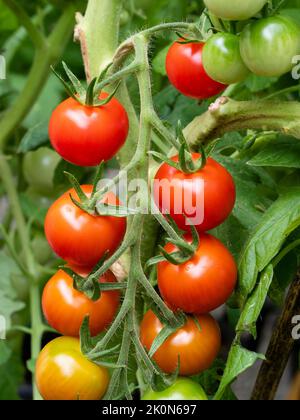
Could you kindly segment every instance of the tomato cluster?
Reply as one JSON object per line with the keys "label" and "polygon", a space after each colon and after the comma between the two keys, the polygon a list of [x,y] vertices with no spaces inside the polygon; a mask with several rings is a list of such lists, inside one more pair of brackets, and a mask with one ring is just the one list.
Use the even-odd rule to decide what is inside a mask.
{"label": "tomato cluster", "polygon": [[[219,31],[211,36],[205,43],[201,41],[197,42],[180,39],[171,46],[168,52],[166,62],[166,69],[170,82],[182,93],[187,96],[202,100],[221,93],[227,85],[243,81],[251,72],[259,76],[278,77],[290,71],[293,66],[293,59],[300,54],[300,45],[299,41],[300,33],[298,25],[291,19],[282,15],[277,15],[245,22],[260,12],[267,2],[266,0],[245,1],[235,0],[204,0],[211,15],[223,20],[242,21],[235,33]],[[229,31],[233,26],[227,26]]]}
{"label": "tomato cluster", "polygon": [[[36,365],[36,383],[41,394],[45,400],[62,399],[101,399],[105,393],[109,382],[109,373],[106,367],[95,365],[81,354],[79,339],[80,329],[85,317],[89,315],[89,328],[92,337],[106,330],[115,317],[120,301],[120,292],[116,290],[103,291],[99,299],[92,300],[74,287],[73,278],[65,271],[60,268],[46,284],[42,296],[42,307],[44,315],[50,326],[64,336],[51,341],[41,352]],[[91,197],[94,190],[94,185],[81,185],[81,197],[74,188],[66,192],[51,205],[45,218],[45,233],[52,250],[67,263],[68,267],[82,278],[87,277],[101,259],[114,253],[122,241],[126,230],[126,218],[99,214],[85,211],[82,206],[82,194],[87,202]],[[70,97],[58,106],[53,113],[50,121],[49,134],[53,147],[65,159],[74,164],[84,166],[95,166],[113,157],[124,143],[128,133],[128,116],[122,105],[114,98],[100,106],[91,106],[83,105]],[[108,191],[99,202],[103,204],[117,207],[120,203],[117,196]],[[114,283],[118,280],[110,270],[98,279],[100,283]],[[30,156],[24,163],[25,171],[30,172],[31,162],[34,156]],[[53,155],[45,164],[52,168],[58,159]],[[102,92],[99,99],[104,100],[109,96]],[[46,182],[42,177],[39,182],[42,186]]]}

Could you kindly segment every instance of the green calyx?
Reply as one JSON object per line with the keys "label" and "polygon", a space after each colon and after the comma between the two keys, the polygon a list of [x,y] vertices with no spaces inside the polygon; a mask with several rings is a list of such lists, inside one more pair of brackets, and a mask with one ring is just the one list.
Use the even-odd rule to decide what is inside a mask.
{"label": "green calyx", "polygon": [[104,106],[110,102],[115,95],[120,85],[120,83],[114,88],[113,92],[104,99],[99,99],[101,94],[101,89],[99,89],[99,84],[103,83],[108,72],[113,63],[111,63],[104,69],[98,77],[93,78],[86,88],[82,84],[75,74],[68,67],[65,62],[62,62],[63,69],[68,78],[68,81],[65,81],[64,77],[59,73],[52,67],[51,68],[56,77],[60,80],[68,94],[68,95],[74,99],[82,105],[86,106],[95,107]]}

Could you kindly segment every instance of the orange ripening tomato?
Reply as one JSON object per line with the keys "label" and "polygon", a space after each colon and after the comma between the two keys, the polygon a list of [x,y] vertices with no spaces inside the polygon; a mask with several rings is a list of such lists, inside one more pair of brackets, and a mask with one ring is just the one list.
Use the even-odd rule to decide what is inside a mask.
{"label": "orange ripening tomato", "polygon": [[109,382],[109,373],[106,368],[93,363],[83,356],[80,350],[80,344],[79,339],[71,337],[60,337],[51,341],[43,348],[38,357],[36,365],[35,377],[37,386],[40,393],[44,400],[100,400],[104,395],[107,389]]}
{"label": "orange ripening tomato", "polygon": [[[211,235],[207,234],[201,234],[199,246],[194,256],[188,261],[179,265],[175,265],[167,261],[160,262],[157,267],[158,273],[158,285],[161,295],[173,310],[181,310],[188,313],[192,313],[201,314],[209,312],[217,308],[226,302],[234,290],[237,280],[237,267],[234,259],[229,251],[218,239]],[[173,244],[169,243],[164,248],[170,254],[178,250]],[[191,236],[186,235],[186,241],[192,242]]]}
{"label": "orange ripening tomato", "polygon": [[[122,217],[91,215],[82,210],[71,201],[70,194],[79,202],[79,197],[73,188],[64,194],[56,201],[52,205],[48,211],[45,221],[45,234],[50,245],[57,255],[72,265],[93,268],[105,254],[107,252],[111,255],[119,246],[123,239],[126,229],[126,218]],[[119,205],[119,200],[113,193],[109,192],[105,196],[101,202],[112,205]],[[93,185],[84,185],[82,188],[87,197],[91,195],[93,189]]]}
{"label": "orange ripening tomato", "polygon": [[[98,166],[102,161],[106,161],[114,157],[125,142],[129,131],[129,123],[126,111],[119,101],[113,97],[107,105],[97,106],[89,106],[81,104],[73,98],[69,98],[61,103],[54,111],[51,117],[49,127],[49,137],[54,148],[61,157],[70,162],[76,165],[83,166]],[[104,92],[100,94],[100,99],[105,100],[109,95]]]}
{"label": "orange ripening tomato", "polygon": [[[59,270],[47,283],[44,289],[42,297],[42,304],[43,312],[50,326],[57,330],[62,335],[78,337],[80,332],[80,328],[85,317],[89,315],[89,324],[91,335],[94,336],[105,330],[113,320],[119,306],[120,299],[120,295],[119,291],[103,291],[100,298],[96,301],[89,299],[85,294],[74,289],[73,284],[73,279],[64,270]],[[108,271],[99,279],[100,283],[113,283],[117,281],[112,271]]]}
{"label": "orange ripening tomato", "polygon": [[[153,359],[162,370],[167,373],[171,373],[176,370],[178,363],[178,356],[180,360],[179,375],[184,376],[196,375],[209,368],[217,356],[219,352],[221,344],[221,334],[218,324],[210,314],[197,316],[200,328],[192,317],[188,317],[186,324],[181,328],[170,336],[154,354]],[[163,328],[162,323],[150,309],[145,315],[141,323],[140,330],[140,338],[144,347],[149,351],[154,340]]]}
{"label": "orange ripening tomato", "polygon": [[[153,190],[155,202],[163,214],[169,214],[176,223],[180,229],[186,230],[190,229],[187,217],[193,223],[199,232],[204,232],[212,229],[223,223],[230,214],[234,206],[236,197],[235,183],[231,175],[223,166],[211,158],[208,158],[205,166],[197,172],[191,174],[187,174],[165,163],[162,164],[155,177]],[[198,159],[202,156],[197,153],[193,153],[193,161]],[[171,159],[175,162],[178,162],[179,158],[177,154]]]}
{"label": "orange ripening tomato", "polygon": [[215,81],[209,77],[204,68],[202,61],[202,51],[205,44],[201,42],[194,42],[182,44],[179,42],[175,42],[169,49],[166,59],[166,69],[168,77],[172,85],[181,93],[186,96],[201,100],[209,98],[222,92],[228,86]]}

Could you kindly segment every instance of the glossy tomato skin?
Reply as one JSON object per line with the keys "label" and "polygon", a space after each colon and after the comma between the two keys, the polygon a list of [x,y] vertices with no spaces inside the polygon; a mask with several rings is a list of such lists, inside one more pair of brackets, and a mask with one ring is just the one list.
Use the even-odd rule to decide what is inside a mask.
{"label": "glossy tomato skin", "polygon": [[[223,223],[230,214],[235,204],[236,194],[234,181],[232,177],[226,169],[212,158],[208,158],[205,167],[196,173],[190,174],[186,174],[165,163],[161,165],[155,177],[153,189],[155,202],[163,214],[169,214],[182,230],[189,230],[189,224],[186,217],[193,223],[199,232],[207,231],[212,229]],[[198,159],[201,155],[194,152],[193,159]],[[178,154],[171,159],[178,163]]]}
{"label": "glossy tomato skin", "polygon": [[[232,293],[236,285],[237,277],[237,267],[233,257],[229,251],[218,239],[211,235],[207,234],[201,234],[199,247],[194,256],[187,262],[180,265],[174,265],[167,261],[160,262],[157,267],[158,273],[158,284],[161,295],[173,310],[182,310],[188,313],[204,314],[217,308],[226,302]],[[169,254],[178,249],[173,244],[169,243],[165,248]],[[187,236],[186,239],[191,242],[191,237]]]}
{"label": "glossy tomato skin", "polygon": [[169,49],[166,60],[166,69],[168,77],[172,85],[179,91],[186,96],[201,100],[212,97],[222,92],[227,87],[211,79],[207,74],[204,69],[202,61],[202,51],[205,43],[196,43],[180,44],[179,42],[175,42]]}
{"label": "glossy tomato skin", "polygon": [[143,396],[142,400],[209,400],[205,392],[201,386],[196,382],[190,379],[186,378],[178,378],[171,386],[164,390],[159,392],[158,391],[148,390]]}
{"label": "glossy tomato skin", "polygon": [[240,49],[243,60],[249,69],[255,74],[260,76],[277,77],[289,72],[293,66],[293,57],[300,53],[300,31],[296,23],[287,17],[281,16],[275,16],[264,19],[261,19],[247,25],[242,32],[241,37]]}
{"label": "glossy tomato skin", "polygon": [[[73,189],[72,189],[61,196],[49,209],[45,221],[45,231],[48,242],[57,255],[72,265],[92,268],[97,264],[107,251],[111,254],[117,249],[123,239],[126,228],[126,218],[109,216],[94,216],[87,213],[82,210],[73,203],[70,198],[70,193],[76,200],[80,200]],[[119,204],[118,198],[112,193],[108,193],[104,198],[104,202],[108,204],[115,205]],[[88,197],[93,189],[92,185],[84,185],[82,189]]]}
{"label": "glossy tomato skin", "polygon": [[[80,329],[85,316],[89,315],[89,324],[91,335],[94,336],[105,330],[113,320],[117,311],[120,300],[120,293],[117,291],[103,291],[100,298],[96,301],[93,301],[84,294],[74,289],[73,284],[73,280],[64,270],[59,270],[47,283],[44,289],[42,297],[42,306],[44,315],[50,326],[57,330],[61,334],[67,336],[79,337]],[[117,280],[110,270],[98,280],[102,283],[115,283]]]}
{"label": "glossy tomato skin", "polygon": [[107,389],[109,381],[109,374],[107,369],[93,363],[83,356],[80,350],[80,344],[79,339],[71,337],[60,337],[51,341],[42,349],[37,360],[35,377],[37,386],[42,397],[46,400],[100,400],[104,395]]}
{"label": "glossy tomato skin", "polygon": [[237,83],[243,81],[249,74],[249,70],[244,63],[241,57],[240,50],[240,41],[238,36],[230,33],[218,33],[209,38],[204,47],[203,52],[203,63],[205,70],[210,77],[219,82],[229,84]]}
{"label": "glossy tomato skin", "polygon": [[263,8],[267,1],[268,0],[204,0],[204,2],[209,11],[220,18],[230,20],[245,20],[250,18],[255,15]]}
{"label": "glossy tomato skin", "polygon": [[[52,145],[59,155],[66,160],[76,165],[83,166],[95,166],[112,158],[119,150],[125,142],[128,134],[129,126],[128,116],[124,108],[116,98],[112,98],[108,104],[95,107],[82,105],[71,97],[58,106],[54,111],[51,117],[49,127],[49,135]],[[109,95],[102,93],[100,97],[104,99]]]}
{"label": "glossy tomato skin", "polygon": [[[220,329],[217,323],[210,314],[196,316],[201,326],[201,331],[192,317],[188,317],[186,324],[181,328],[170,336],[154,354],[153,359],[164,372],[171,373],[175,371],[178,364],[178,357],[180,357],[180,363],[179,374],[182,376],[189,376],[198,374],[209,368],[217,356],[219,352],[221,344],[221,336]],[[162,324],[153,312],[150,309],[145,315],[141,323],[140,332],[141,341],[148,352],[154,340],[163,328]]]}
{"label": "glossy tomato skin", "polygon": [[46,194],[53,192],[53,181],[54,173],[60,159],[58,155],[52,150],[46,147],[42,147],[37,150],[26,153],[23,160],[23,173],[26,180],[29,185],[37,191]]}

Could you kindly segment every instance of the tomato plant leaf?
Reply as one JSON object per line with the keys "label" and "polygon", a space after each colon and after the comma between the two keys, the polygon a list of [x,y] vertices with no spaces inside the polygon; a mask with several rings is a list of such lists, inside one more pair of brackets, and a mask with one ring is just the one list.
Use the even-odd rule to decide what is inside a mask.
{"label": "tomato plant leaf", "polygon": [[48,126],[46,121],[44,121],[34,126],[27,131],[21,140],[18,150],[19,153],[26,153],[29,151],[35,150],[40,147],[48,143],[49,142],[48,135]]}
{"label": "tomato plant leaf", "polygon": [[266,211],[257,227],[253,232],[246,244],[240,258],[239,265],[239,272],[240,276],[239,283],[239,290],[242,296],[247,296],[254,289],[258,274],[266,267],[279,251],[287,237],[300,225],[300,196],[299,189],[296,188],[285,193]]}
{"label": "tomato plant leaf", "polygon": [[255,325],[258,318],[262,309],[268,294],[269,289],[273,279],[274,272],[272,264],[269,264],[263,271],[260,276],[259,282],[256,288],[252,294],[247,301],[244,307],[238,323],[236,329],[237,332],[244,332],[246,331],[252,334],[255,339],[257,338],[256,329]]}
{"label": "tomato plant leaf", "polygon": [[228,358],[225,370],[218,390],[214,398],[216,400],[221,400],[227,388],[236,378],[239,375],[252,366],[258,359],[264,360],[265,356],[248,350],[244,348],[239,344],[234,344],[231,349]]}

